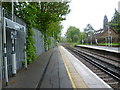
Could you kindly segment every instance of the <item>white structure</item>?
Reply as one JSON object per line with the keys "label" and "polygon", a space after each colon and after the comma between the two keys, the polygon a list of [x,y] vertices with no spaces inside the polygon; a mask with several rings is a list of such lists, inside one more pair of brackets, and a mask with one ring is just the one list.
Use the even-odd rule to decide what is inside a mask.
{"label": "white structure", "polygon": [[1,8],[2,6],[0,1],[0,89],[2,89],[2,28],[1,30],[2,24],[2,18],[1,17],[2,15],[1,10],[2,12]]}
{"label": "white structure", "polygon": [[[88,39],[90,39],[90,42],[92,45],[93,35],[95,31],[93,28],[89,23],[84,30],[84,32],[86,33]],[[89,41],[89,40],[88,41]]]}
{"label": "white structure", "polygon": [[118,11],[120,14],[120,0],[118,3]]}

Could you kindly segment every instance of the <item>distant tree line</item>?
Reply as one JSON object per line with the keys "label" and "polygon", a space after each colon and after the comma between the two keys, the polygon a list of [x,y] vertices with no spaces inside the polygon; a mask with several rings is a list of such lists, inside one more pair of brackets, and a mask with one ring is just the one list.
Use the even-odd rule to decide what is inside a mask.
{"label": "distant tree line", "polygon": [[70,26],[67,31],[65,37],[66,35],[67,42],[69,42],[80,43],[81,42],[82,44],[82,40],[85,40],[86,36],[87,35],[83,32],[80,32],[79,28],[77,28],[74,26]]}
{"label": "distant tree line", "polygon": [[111,21],[109,23],[110,27],[112,27],[117,33],[118,31],[119,36],[120,34],[120,14],[115,8],[115,12],[113,16]]}

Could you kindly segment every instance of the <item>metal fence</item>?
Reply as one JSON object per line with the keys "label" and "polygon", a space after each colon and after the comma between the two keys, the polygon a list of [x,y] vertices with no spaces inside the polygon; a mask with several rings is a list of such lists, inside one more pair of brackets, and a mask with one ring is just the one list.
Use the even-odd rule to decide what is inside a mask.
{"label": "metal fence", "polygon": [[[44,45],[44,35],[38,30],[34,28],[33,27],[34,35],[33,37],[35,41],[34,47],[35,46],[37,51],[36,52],[37,55],[39,55],[44,52],[45,52]],[[51,40],[50,49],[54,47],[55,46],[55,42],[54,38],[50,37],[48,38]]]}
{"label": "metal fence", "polygon": [[35,41],[34,47],[35,46],[37,51],[36,52],[37,55],[39,55],[44,52],[45,52],[44,47],[44,37],[41,33],[41,32],[34,28],[33,27],[34,35],[33,37]]}

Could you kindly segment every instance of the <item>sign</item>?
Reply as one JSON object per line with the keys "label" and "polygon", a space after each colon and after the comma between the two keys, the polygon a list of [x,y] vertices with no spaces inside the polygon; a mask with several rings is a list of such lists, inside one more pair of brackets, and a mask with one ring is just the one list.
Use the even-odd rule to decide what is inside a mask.
{"label": "sign", "polygon": [[17,32],[15,31],[13,32],[12,30],[11,35],[11,39],[16,39],[17,35]]}
{"label": "sign", "polygon": [[12,21],[12,20],[5,18],[5,22],[6,26],[7,27],[11,29],[23,32],[25,32],[25,26],[24,26]]}

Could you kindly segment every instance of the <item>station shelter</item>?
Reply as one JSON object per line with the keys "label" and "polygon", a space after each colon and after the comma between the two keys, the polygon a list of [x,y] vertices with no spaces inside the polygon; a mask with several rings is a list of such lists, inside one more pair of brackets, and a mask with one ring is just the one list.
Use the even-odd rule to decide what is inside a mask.
{"label": "station shelter", "polygon": [[14,20],[13,20],[10,18],[6,16],[10,14],[6,14],[5,10],[3,8],[2,10],[2,50],[3,54],[2,65],[2,74],[3,88],[6,85],[8,85],[9,77],[17,75],[16,74],[18,69],[22,68],[22,63],[24,60],[26,69],[27,67],[26,53],[25,51],[26,45],[25,47],[26,39],[26,26],[21,24],[20,22],[19,24],[20,19],[15,16],[14,15]]}

